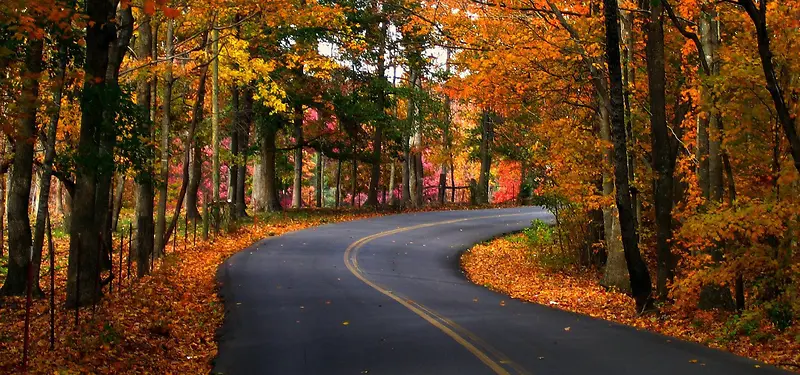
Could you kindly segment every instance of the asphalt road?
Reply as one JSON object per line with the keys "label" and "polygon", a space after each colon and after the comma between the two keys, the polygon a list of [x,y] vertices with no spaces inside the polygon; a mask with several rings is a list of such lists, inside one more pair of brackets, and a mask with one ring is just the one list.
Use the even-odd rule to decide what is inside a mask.
{"label": "asphalt road", "polygon": [[223,374],[354,374],[422,374],[426,375],[519,374],[773,374],[784,372],[721,351],[600,320],[508,298],[467,281],[457,266],[460,252],[481,241],[524,228],[535,218],[550,220],[550,214],[537,208],[437,212],[397,215],[318,227],[264,240],[232,256],[217,272],[226,309],[225,323],[219,332],[219,352],[213,372]]}

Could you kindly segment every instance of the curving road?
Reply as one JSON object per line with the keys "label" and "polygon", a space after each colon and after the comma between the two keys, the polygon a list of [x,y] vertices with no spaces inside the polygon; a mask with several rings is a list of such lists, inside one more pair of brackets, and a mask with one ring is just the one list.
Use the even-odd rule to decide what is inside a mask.
{"label": "curving road", "polygon": [[225,323],[219,332],[219,353],[212,372],[222,374],[320,375],[327,374],[421,374],[425,375],[524,374],[775,374],[781,371],[720,351],[588,317],[511,299],[468,282],[458,268],[458,253],[478,242],[526,227],[535,217],[548,220],[552,217],[540,208],[434,212],[389,216],[312,228],[261,241],[229,258],[217,273],[226,307]]}

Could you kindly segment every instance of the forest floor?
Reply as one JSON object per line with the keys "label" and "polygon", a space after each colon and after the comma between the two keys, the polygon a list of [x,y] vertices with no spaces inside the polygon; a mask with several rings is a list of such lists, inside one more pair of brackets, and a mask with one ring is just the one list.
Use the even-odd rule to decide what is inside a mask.
{"label": "forest floor", "polygon": [[[134,373],[175,374],[208,374],[217,351],[215,332],[222,322],[225,308],[217,296],[216,269],[230,255],[264,238],[328,223],[353,220],[392,213],[397,211],[311,209],[257,216],[228,233],[208,241],[199,240],[193,247],[193,235],[185,236],[182,227],[175,243],[167,246],[167,255],[156,261],[152,274],[142,278],[128,277],[128,268],[134,274],[136,265],[127,266],[127,238],[123,239],[122,273],[113,282],[113,291],[104,288],[105,296],[97,306],[80,308],[76,326],[75,310],[64,309],[68,243],[68,237],[63,233],[54,232],[55,252],[55,343],[53,350],[49,350],[50,330],[49,298],[34,299],[32,310],[29,373],[70,374],[88,373],[105,374]],[[21,370],[24,331],[25,299],[21,297],[0,299],[0,373],[15,373]],[[49,267],[45,259],[41,281],[45,294],[49,296]],[[118,273],[119,247],[115,243],[114,266]]]}
{"label": "forest floor", "polygon": [[668,305],[660,306],[659,314],[637,315],[631,298],[625,294],[602,287],[599,282],[602,275],[595,271],[560,266],[554,267],[553,262],[543,262],[538,249],[532,248],[524,234],[515,234],[477,245],[463,254],[461,261],[462,267],[470,281],[517,299],[549,306],[631,326],[702,344],[794,371],[800,371],[800,329],[797,324],[781,332],[773,326],[762,322],[746,332],[741,330],[743,317],[733,313],[698,311],[688,314],[675,310]]}

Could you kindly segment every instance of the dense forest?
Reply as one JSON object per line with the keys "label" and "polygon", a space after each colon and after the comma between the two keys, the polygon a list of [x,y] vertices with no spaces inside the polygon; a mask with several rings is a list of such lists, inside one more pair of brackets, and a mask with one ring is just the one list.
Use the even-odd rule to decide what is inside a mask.
{"label": "dense forest", "polygon": [[544,206],[555,214],[564,260],[603,272],[603,285],[628,292],[637,311],[643,314],[669,304],[689,314],[702,308],[738,311],[789,328],[799,315],[800,161],[800,1],[753,0],[580,0],[303,0],[40,0],[4,0],[0,5],[0,239],[2,296],[46,296],[48,226],[63,232],[69,243],[65,307],[97,304],[114,278],[113,251],[118,233],[132,230],[132,260],[136,275],[144,277],[176,237],[197,227],[206,237],[265,212],[324,208],[369,207],[373,209],[510,202]]}

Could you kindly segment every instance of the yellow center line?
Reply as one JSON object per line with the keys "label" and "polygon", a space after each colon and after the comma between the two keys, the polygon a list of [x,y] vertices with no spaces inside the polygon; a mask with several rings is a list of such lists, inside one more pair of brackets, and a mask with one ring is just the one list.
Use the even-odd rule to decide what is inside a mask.
{"label": "yellow center line", "polygon": [[[525,370],[502,353],[492,347],[487,343],[471,332],[429,308],[415,302],[402,298],[391,291],[366,278],[358,265],[358,250],[372,240],[403,232],[430,227],[482,219],[529,215],[525,213],[513,214],[493,215],[458,219],[422,224],[385,231],[364,237],[351,244],[344,252],[344,262],[349,271],[360,280],[369,286],[399,303],[425,320],[446,334],[469,351],[498,375],[511,375],[503,365],[510,367],[519,374],[528,374]],[[477,347],[481,346],[483,350]]]}

